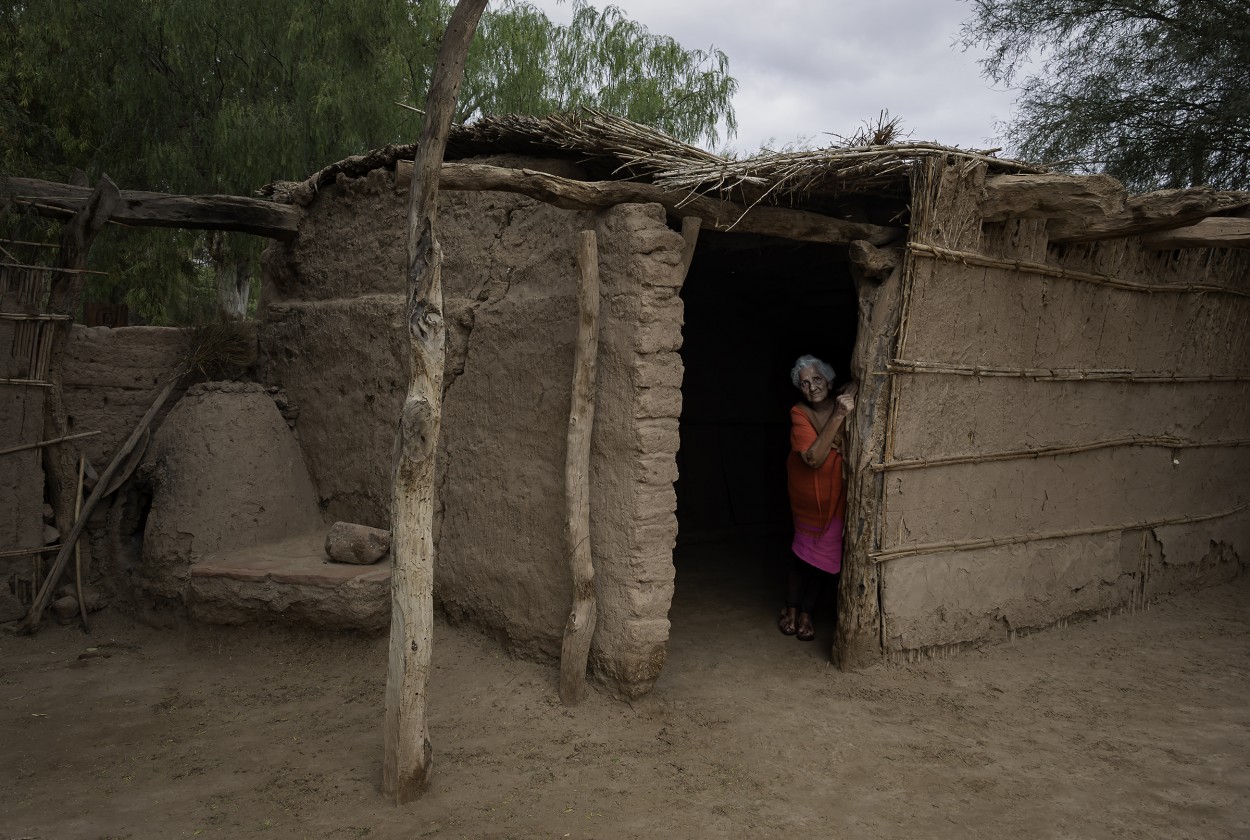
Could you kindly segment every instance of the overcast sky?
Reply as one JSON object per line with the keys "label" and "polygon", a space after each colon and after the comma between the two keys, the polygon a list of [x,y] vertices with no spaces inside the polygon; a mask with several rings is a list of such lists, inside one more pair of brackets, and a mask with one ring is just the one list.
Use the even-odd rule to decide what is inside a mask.
{"label": "overcast sky", "polygon": [[[912,140],[931,140],[950,145],[982,148],[998,146],[995,124],[1010,117],[1014,95],[994,88],[979,75],[978,54],[951,46],[969,7],[959,0],[877,0],[869,3],[840,0],[617,0],[611,3],[655,33],[673,36],[685,49],[716,47],[728,54],[730,72],[740,83],[734,104],[740,129],[731,146],[748,155],[766,144],[776,147],[805,137],[813,147],[827,145],[832,139],[825,132],[848,135],[884,108],[901,119]],[[559,22],[569,21],[570,4],[556,0],[529,0]],[[590,0],[600,10],[609,3]]]}

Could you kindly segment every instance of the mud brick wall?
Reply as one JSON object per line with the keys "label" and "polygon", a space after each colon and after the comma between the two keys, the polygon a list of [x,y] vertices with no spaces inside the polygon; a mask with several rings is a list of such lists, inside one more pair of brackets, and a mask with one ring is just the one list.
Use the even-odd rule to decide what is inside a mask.
{"label": "mud brick wall", "polygon": [[[87,327],[75,324],[72,330],[63,365],[64,400],[70,433],[99,430],[102,434],[76,442],[98,471],[102,471],[132,432],[184,357],[187,340],[184,330],[164,327]],[[169,399],[153,425],[154,432],[185,390],[185,385]]]}
{"label": "mud brick wall", "polygon": [[[591,533],[601,611],[591,656],[594,673],[609,689],[631,697],[649,689],[663,667],[673,575],[671,552],[676,533],[673,492],[681,371],[679,357],[681,306],[677,293],[681,238],[667,228],[660,207],[627,205],[601,214],[571,213],[506,193],[440,193],[438,221],[448,340],[436,517],[436,599],[453,619],[468,620],[497,633],[520,655],[555,659],[571,601],[571,582],[563,536],[563,465],[576,333],[575,245],[578,232],[589,227],[598,231],[602,301],[596,417],[592,444]],[[297,241],[268,250],[259,347],[261,379],[283,387],[299,412],[296,430],[326,518],[389,527],[390,474],[396,422],[407,383],[403,292],[406,191],[396,189],[391,172],[379,169],[360,179],[342,178],[313,198]],[[577,176],[572,165],[510,157],[489,160]]]}

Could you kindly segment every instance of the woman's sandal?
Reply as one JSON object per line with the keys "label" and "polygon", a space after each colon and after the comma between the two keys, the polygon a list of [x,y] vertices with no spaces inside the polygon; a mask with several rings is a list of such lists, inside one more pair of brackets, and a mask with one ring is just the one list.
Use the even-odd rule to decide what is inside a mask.
{"label": "woman's sandal", "polygon": [[789,636],[796,635],[797,631],[796,620],[796,610],[792,607],[787,607],[782,610],[778,623],[778,628],[782,634]]}
{"label": "woman's sandal", "polygon": [[796,636],[799,641],[808,642],[813,641],[816,635],[810,615],[806,613],[800,613],[796,625]]}

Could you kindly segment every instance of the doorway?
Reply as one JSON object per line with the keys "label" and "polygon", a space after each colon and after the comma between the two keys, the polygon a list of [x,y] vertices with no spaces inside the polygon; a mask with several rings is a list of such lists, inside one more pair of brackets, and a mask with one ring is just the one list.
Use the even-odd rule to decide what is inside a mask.
{"label": "doorway", "polygon": [[[676,587],[671,618],[674,633],[734,632],[725,622],[739,622],[783,638],[774,627],[784,596],[784,576],[792,531],[784,465],[789,451],[789,410],[799,397],[788,376],[796,357],[811,353],[833,364],[839,385],[847,381],[858,319],[856,295],[844,247],[704,232],[681,293],[684,302],[682,407],[678,453]],[[825,656],[832,646],[834,592],[827,591],[817,615],[817,648]]]}

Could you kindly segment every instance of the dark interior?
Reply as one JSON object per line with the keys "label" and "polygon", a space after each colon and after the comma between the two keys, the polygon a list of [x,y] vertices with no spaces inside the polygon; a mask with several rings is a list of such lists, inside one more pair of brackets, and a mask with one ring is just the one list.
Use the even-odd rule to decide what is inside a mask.
{"label": "dark interior", "polygon": [[789,534],[790,519],[785,487],[785,464],[789,443],[789,410],[799,397],[788,376],[796,357],[809,352],[833,364],[841,383],[847,380],[857,321],[856,298],[843,247],[783,242],[738,250],[699,248],[682,292],[686,312],[681,355],[685,366],[677,484],[679,543]]}
{"label": "dark interior", "polygon": [[[847,381],[857,322],[857,302],[844,247],[703,233],[682,292],[685,309],[681,356],[685,367],[676,489],[678,522],[677,587],[696,586],[709,598],[781,601],[781,578],[791,533],[785,466],[789,448],[789,410],[799,397],[788,376],[795,359],[804,353],[819,356],[834,365],[840,383]],[[716,580],[712,587],[696,582],[708,574]]]}

